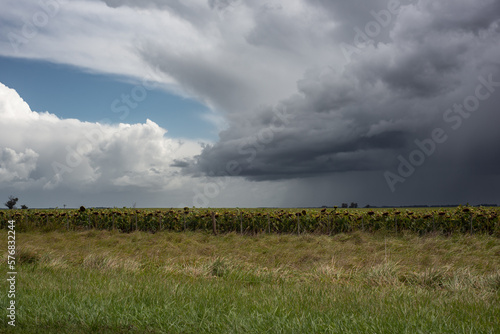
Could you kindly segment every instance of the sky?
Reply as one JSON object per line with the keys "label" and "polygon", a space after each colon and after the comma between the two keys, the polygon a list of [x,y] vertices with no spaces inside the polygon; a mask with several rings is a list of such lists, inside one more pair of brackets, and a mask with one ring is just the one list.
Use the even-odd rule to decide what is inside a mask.
{"label": "sky", "polygon": [[500,204],[500,0],[183,0],[5,0],[0,17],[0,200],[12,195],[29,207],[186,207],[306,207],[352,203],[383,206],[470,204]]}

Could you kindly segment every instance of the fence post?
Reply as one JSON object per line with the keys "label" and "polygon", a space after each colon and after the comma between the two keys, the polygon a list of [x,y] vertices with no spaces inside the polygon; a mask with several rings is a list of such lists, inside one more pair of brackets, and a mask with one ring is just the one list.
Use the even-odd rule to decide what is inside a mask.
{"label": "fence post", "polygon": [[211,212],[212,222],[213,231],[214,235],[217,235],[217,231],[216,222],[215,212]]}
{"label": "fence post", "polygon": [[331,212],[329,216],[328,227],[327,232],[329,236],[331,235],[332,219]]}
{"label": "fence post", "polygon": [[243,222],[241,214],[241,212],[239,212],[240,224],[240,233],[243,234]]}
{"label": "fence post", "polygon": [[297,220],[297,232],[299,236],[300,234],[300,214],[298,213],[296,214]]}

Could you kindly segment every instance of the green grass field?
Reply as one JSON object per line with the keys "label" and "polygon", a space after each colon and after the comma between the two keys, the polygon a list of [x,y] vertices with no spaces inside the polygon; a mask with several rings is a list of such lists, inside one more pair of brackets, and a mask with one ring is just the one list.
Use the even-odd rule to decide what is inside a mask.
{"label": "green grass field", "polygon": [[[384,232],[368,233],[360,231],[332,236],[320,235],[262,234],[248,236],[232,233],[215,236],[204,232],[121,233],[114,231],[26,232],[17,234],[17,316],[15,329],[8,326],[6,317],[2,316],[1,332],[39,333],[407,333],[500,333],[500,239],[495,236],[456,234],[450,236]],[[6,314],[8,285],[2,279],[0,299]],[[7,231],[1,231],[2,239],[7,241]],[[6,246],[2,251],[6,259]]]}

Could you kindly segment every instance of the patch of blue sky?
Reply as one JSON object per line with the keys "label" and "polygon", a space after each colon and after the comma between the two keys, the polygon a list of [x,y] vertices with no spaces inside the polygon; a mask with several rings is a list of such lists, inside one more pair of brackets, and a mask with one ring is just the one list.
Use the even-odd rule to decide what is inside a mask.
{"label": "patch of blue sky", "polygon": [[217,140],[217,126],[209,120],[212,113],[209,108],[195,100],[176,95],[160,88],[153,88],[138,81],[128,80],[112,76],[91,73],[69,66],[55,64],[43,61],[0,57],[0,82],[13,89],[25,100],[33,111],[42,112],[47,111],[61,118],[72,118],[90,122],[126,123],[130,124],[143,123],[149,119],[168,130],[167,136],[174,138],[199,139],[213,141]]}

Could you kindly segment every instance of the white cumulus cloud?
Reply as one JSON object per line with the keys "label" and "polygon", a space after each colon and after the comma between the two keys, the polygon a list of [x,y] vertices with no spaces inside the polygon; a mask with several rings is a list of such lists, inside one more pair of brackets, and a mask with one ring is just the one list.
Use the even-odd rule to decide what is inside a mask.
{"label": "white cumulus cloud", "polygon": [[43,113],[32,111],[15,90],[11,89],[0,83],[0,184],[10,185],[14,182],[22,182],[24,188],[41,188],[51,190],[60,187],[75,189],[99,188],[103,191],[126,187],[145,187],[151,190],[161,190],[179,187],[181,178],[178,174],[178,168],[170,166],[175,160],[193,156],[201,151],[201,146],[197,142],[174,140],[165,136],[167,131],[150,120],[143,124],[117,124],[113,125],[84,122],[74,119],[60,119],[56,116],[47,112]]}
{"label": "white cumulus cloud", "polygon": [[35,168],[38,157],[37,153],[30,149],[26,149],[25,152],[17,152],[10,148],[5,147],[0,150],[0,183],[7,182],[25,181],[28,180],[31,173]]}

